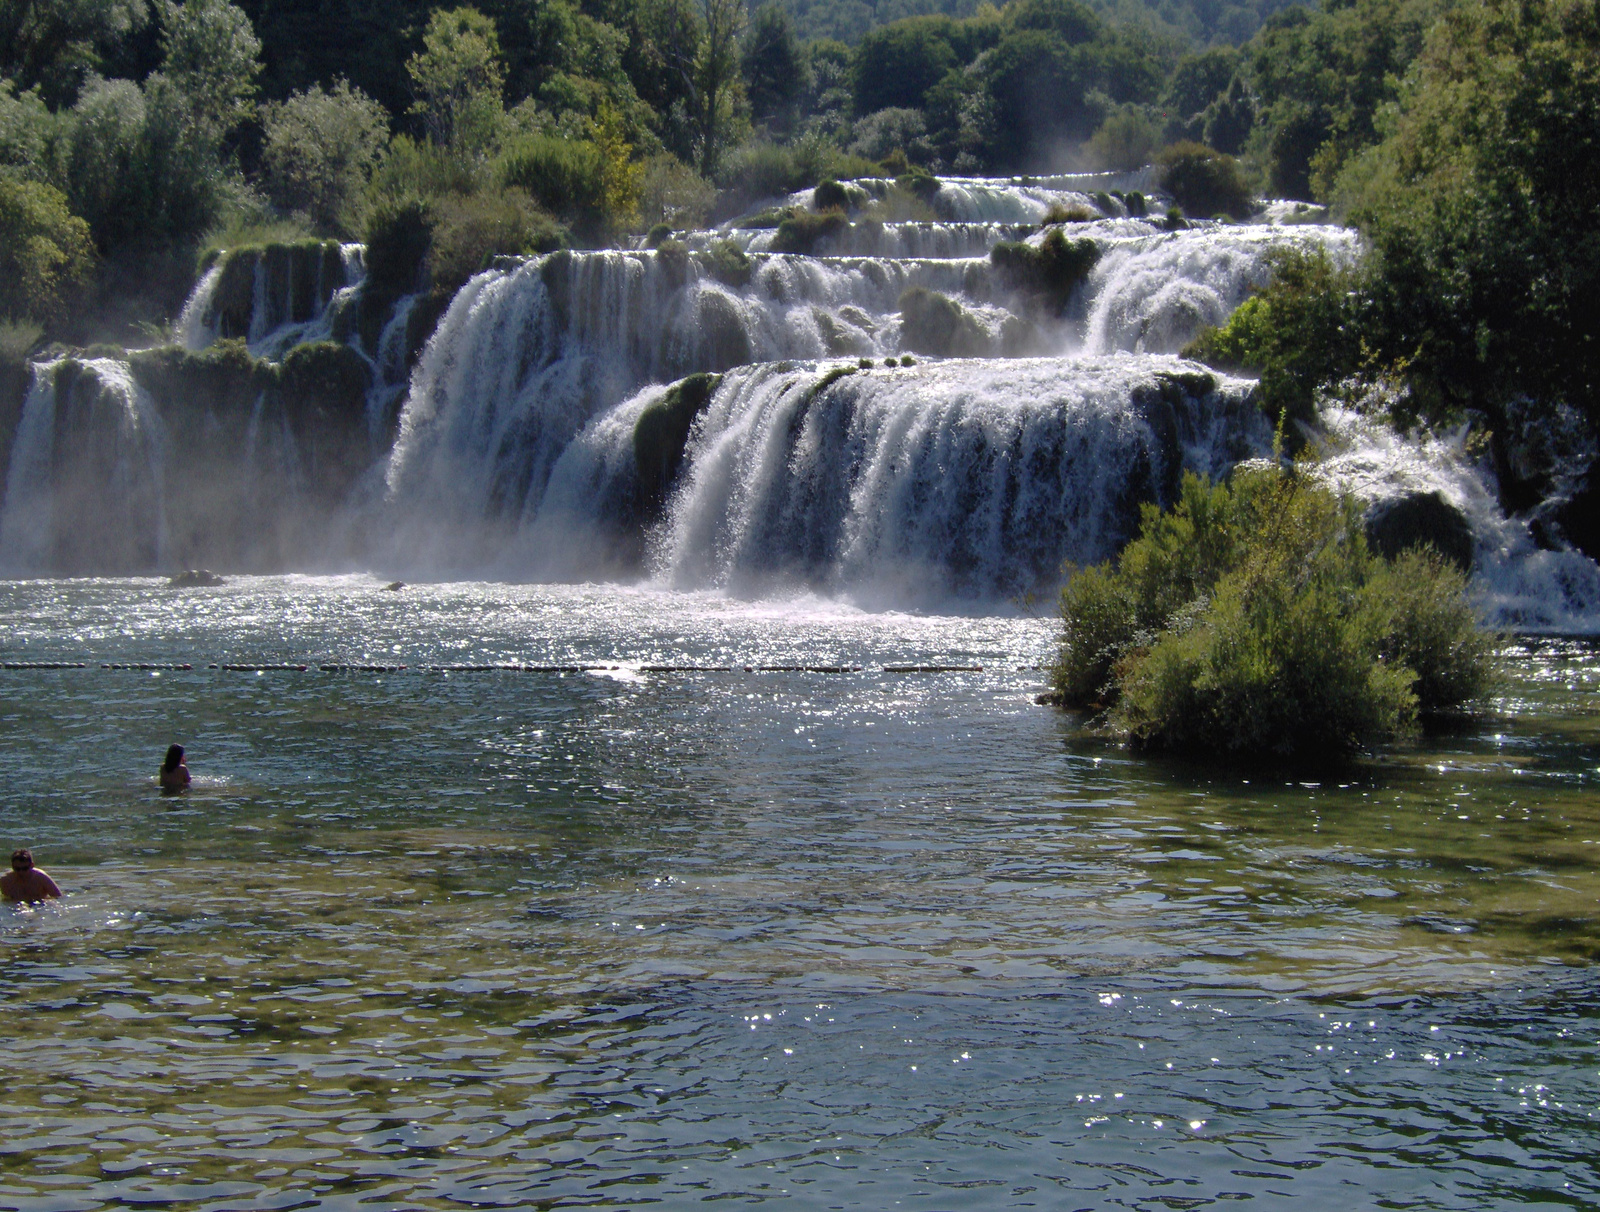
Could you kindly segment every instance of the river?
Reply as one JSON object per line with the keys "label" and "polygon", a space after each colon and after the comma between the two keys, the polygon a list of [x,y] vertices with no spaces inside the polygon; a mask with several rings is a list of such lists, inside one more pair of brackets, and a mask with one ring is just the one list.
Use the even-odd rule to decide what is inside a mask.
{"label": "river", "polygon": [[[58,905],[0,911],[6,1097],[0,1104],[0,1210],[680,1207],[711,1201],[825,1209],[1321,1207],[1592,1207],[1600,1058],[1597,648],[1576,639],[1521,643],[1493,718],[1317,775],[1210,771],[1127,754],[1036,702],[1054,626],[1020,607],[981,616],[867,612],[828,598],[757,600],[629,586],[416,585],[391,593],[372,577],[241,577],[218,589],[174,591],[155,579],[0,582],[5,662],[83,666],[0,669],[4,835],[29,846],[69,892]],[[180,799],[159,796],[153,772],[168,742],[187,744],[196,786]]]}

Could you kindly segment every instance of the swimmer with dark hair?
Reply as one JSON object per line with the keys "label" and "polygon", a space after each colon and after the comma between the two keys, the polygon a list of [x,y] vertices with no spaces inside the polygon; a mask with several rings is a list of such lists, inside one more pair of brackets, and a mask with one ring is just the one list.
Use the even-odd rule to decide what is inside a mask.
{"label": "swimmer with dark hair", "polygon": [[62,894],[60,888],[48,874],[35,866],[30,850],[22,847],[11,854],[11,870],[0,876],[0,897],[9,902],[39,903],[49,899],[59,898]]}
{"label": "swimmer with dark hair", "polygon": [[191,783],[190,773],[185,763],[185,751],[183,746],[173,743],[168,749],[159,774],[160,787],[164,794],[176,794],[185,790]]}

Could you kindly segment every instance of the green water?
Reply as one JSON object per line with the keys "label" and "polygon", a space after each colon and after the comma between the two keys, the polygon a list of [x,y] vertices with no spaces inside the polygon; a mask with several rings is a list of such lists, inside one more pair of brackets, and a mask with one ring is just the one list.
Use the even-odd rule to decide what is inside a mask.
{"label": "green water", "polygon": [[[1041,620],[861,614],[822,602],[760,603],[594,587],[427,586],[387,595],[365,578],[276,578],[177,594],[147,580],[0,585],[5,661],[84,661],[86,669],[0,671],[1,821],[70,892],[60,905],[0,912],[6,1099],[0,1106],[0,1209],[181,1208],[686,1207],[710,1200],[824,1208],[1186,1208],[1244,1201],[1256,1207],[1590,1207],[1600,1068],[1598,652],[1578,642],[1521,647],[1496,718],[1315,779],[1217,773],[1129,757],[1034,702],[1052,630]],[[170,740],[187,744],[197,785],[180,799],[157,795],[153,769]],[[596,673],[433,672],[432,665],[618,665]],[[746,672],[745,665],[861,666],[851,673]],[[308,671],[227,672],[214,664],[283,662]],[[388,673],[322,673],[322,664],[406,665]],[[981,672],[892,673],[904,665],[981,665]],[[101,669],[130,662],[190,663],[189,671]],[[639,673],[651,663],[726,671]]]}

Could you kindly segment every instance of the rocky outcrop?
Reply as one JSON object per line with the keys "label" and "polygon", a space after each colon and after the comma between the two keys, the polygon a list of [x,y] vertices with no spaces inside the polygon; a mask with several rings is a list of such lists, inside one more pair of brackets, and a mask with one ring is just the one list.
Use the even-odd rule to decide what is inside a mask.
{"label": "rocky outcrop", "polygon": [[1470,524],[1465,515],[1438,492],[1410,492],[1376,501],[1367,507],[1362,521],[1370,548],[1391,559],[1412,547],[1430,547],[1464,572],[1470,572],[1473,563],[1474,541]]}

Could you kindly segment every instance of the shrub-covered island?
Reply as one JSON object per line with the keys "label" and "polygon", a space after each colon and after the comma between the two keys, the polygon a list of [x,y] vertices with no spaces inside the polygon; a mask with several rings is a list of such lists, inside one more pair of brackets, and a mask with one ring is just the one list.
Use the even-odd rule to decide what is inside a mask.
{"label": "shrub-covered island", "polygon": [[1216,756],[1298,759],[1350,753],[1366,744],[1402,737],[1424,716],[1465,712],[1481,705],[1496,681],[1496,636],[1480,627],[1460,571],[1428,547],[1412,548],[1391,561],[1368,549],[1358,509],[1303,470],[1247,463],[1222,485],[1189,475],[1171,511],[1144,506],[1141,533],[1115,560],[1076,572],[1061,593],[1062,641],[1052,678],[1056,703],[1100,712],[1104,724],[1137,746]]}

